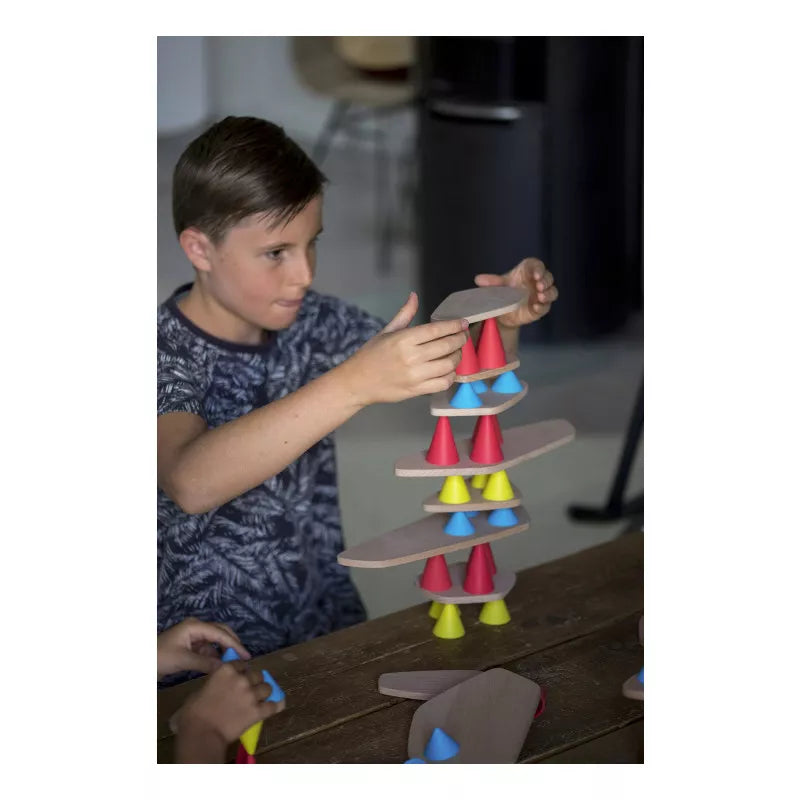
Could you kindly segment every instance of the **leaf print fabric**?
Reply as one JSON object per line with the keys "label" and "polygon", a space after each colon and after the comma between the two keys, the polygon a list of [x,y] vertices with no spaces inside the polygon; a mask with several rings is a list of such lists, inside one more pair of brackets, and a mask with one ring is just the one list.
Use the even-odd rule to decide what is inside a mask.
{"label": "leaf print fabric", "polygon": [[[298,643],[365,620],[364,607],[347,570],[336,562],[336,555],[343,549],[333,436],[324,437],[278,475],[220,507],[200,515],[187,515],[159,488],[157,505],[158,631],[162,631],[189,616],[229,624],[253,656]],[[196,328],[180,311],[176,303],[189,286],[180,287],[157,311],[157,414],[184,411],[202,416],[211,429],[291,393],[345,360],[385,326],[382,321],[341,300],[309,291],[294,324],[263,345],[238,345],[220,340]],[[164,686],[192,676],[185,673],[162,682]]]}

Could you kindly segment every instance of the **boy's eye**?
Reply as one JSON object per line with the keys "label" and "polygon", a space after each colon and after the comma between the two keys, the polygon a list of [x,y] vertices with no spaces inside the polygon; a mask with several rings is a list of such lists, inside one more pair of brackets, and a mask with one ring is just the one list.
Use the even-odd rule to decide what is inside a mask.
{"label": "boy's eye", "polygon": [[266,253],[267,258],[271,260],[279,260],[283,254],[285,252],[283,248],[274,250],[268,251]]}

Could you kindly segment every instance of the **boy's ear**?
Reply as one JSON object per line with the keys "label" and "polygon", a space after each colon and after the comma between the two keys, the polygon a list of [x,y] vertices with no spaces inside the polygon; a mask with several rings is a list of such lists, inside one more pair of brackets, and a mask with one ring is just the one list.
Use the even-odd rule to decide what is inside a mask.
{"label": "boy's ear", "polygon": [[203,271],[210,271],[212,267],[211,252],[213,245],[207,235],[195,228],[187,228],[182,231],[179,237],[179,243],[187,257],[196,269]]}

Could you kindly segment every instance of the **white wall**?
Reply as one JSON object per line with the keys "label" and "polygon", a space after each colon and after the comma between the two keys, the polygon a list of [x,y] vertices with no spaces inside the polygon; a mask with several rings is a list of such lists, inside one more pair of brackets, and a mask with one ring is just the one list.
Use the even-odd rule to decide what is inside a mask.
{"label": "white wall", "polygon": [[212,110],[215,117],[230,115],[250,115],[262,117],[283,126],[290,135],[306,142],[314,141],[322,128],[332,105],[332,101],[315,94],[303,86],[293,70],[289,37],[208,37],[209,84]]}
{"label": "white wall", "polygon": [[209,91],[206,37],[158,37],[157,44],[157,131],[159,136],[173,135],[190,129],[205,121],[210,116]]}

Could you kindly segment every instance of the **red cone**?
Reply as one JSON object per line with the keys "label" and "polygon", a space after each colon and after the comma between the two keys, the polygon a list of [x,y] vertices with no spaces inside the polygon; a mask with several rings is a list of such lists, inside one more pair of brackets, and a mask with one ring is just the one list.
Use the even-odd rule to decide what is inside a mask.
{"label": "red cone", "polygon": [[502,444],[504,440],[501,429],[499,423],[498,415],[492,415],[493,425],[498,442]]}
{"label": "red cone", "polygon": [[478,545],[473,547],[467,565],[463,588],[468,593],[477,595],[491,593],[494,589],[494,585],[489,561],[482,548],[486,545]]}
{"label": "red cone", "polygon": [[237,752],[235,763],[240,764],[255,764],[256,762],[254,756],[250,754],[249,755],[244,747],[240,742]]}
{"label": "red cone", "polygon": [[493,425],[491,421],[491,417],[481,416],[476,426],[470,458],[474,462],[484,464],[494,464],[503,461],[504,457]]}
{"label": "red cone", "polygon": [[452,588],[452,583],[447,564],[444,556],[440,554],[427,559],[426,565],[420,580],[420,588],[433,592],[439,592]]}
{"label": "red cone", "polygon": [[491,318],[484,321],[478,345],[477,352],[479,366],[481,370],[493,369],[503,367],[507,363],[501,338],[497,324],[496,318]]}
{"label": "red cone", "polygon": [[468,336],[467,340],[461,351],[461,360],[456,370],[456,374],[460,376],[470,375],[479,371],[478,358],[471,338]]}
{"label": "red cone", "polygon": [[458,463],[459,457],[448,417],[439,417],[431,443],[426,455],[426,460],[430,463],[439,466],[449,466]]}
{"label": "red cone", "polygon": [[481,557],[486,559],[491,574],[493,575],[497,572],[490,546],[487,542],[482,544],[476,545],[471,549],[470,556],[467,565],[467,569],[469,570],[470,565],[475,558]]}

